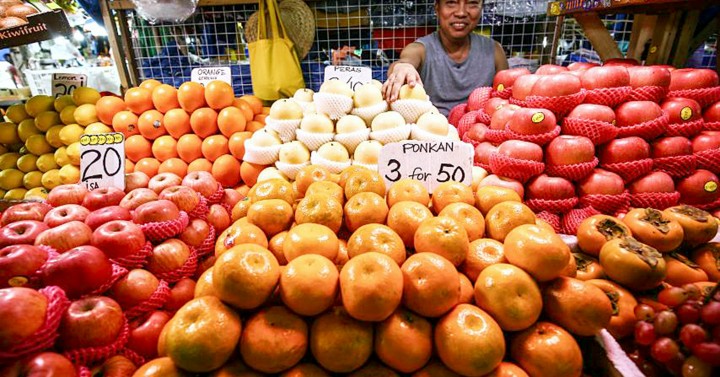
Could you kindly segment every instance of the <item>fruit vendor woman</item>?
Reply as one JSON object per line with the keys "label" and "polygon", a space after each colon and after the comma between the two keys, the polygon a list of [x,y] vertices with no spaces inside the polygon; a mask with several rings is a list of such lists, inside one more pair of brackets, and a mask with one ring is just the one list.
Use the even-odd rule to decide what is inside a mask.
{"label": "fruit vendor woman", "polygon": [[473,33],[481,16],[482,0],[435,0],[434,6],[439,25],[438,30],[406,46],[401,53],[400,59],[391,65],[388,72],[388,78],[382,87],[386,98],[391,102],[397,100],[402,85],[407,84],[412,87],[416,85],[423,85],[433,104],[446,116],[455,105],[465,102],[474,88],[485,86],[491,86],[495,72],[509,68],[502,45],[489,38]]}

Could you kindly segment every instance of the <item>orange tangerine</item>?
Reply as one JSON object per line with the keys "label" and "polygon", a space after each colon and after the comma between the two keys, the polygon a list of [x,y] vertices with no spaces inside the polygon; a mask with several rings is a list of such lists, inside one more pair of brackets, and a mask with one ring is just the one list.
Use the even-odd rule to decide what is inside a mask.
{"label": "orange tangerine", "polygon": [[201,147],[201,151],[204,157],[210,161],[213,162],[221,156],[229,154],[228,144],[228,140],[225,136],[221,135],[212,135],[205,138],[202,142]]}
{"label": "orange tangerine", "polygon": [[140,83],[139,87],[147,89],[151,91],[162,84],[160,81],[153,79],[146,79]]}
{"label": "orange tangerine", "polygon": [[182,109],[189,113],[190,113],[206,105],[204,94],[204,88],[201,84],[193,82],[185,82],[178,88],[177,97],[178,101]]}
{"label": "orange tangerine", "polygon": [[198,136],[194,134],[187,134],[180,137],[177,141],[176,147],[178,156],[187,163],[190,163],[202,157],[202,152],[201,148],[202,144],[202,139]]}
{"label": "orange tangerine", "polygon": [[205,100],[208,106],[213,109],[218,110],[231,106],[234,100],[234,95],[232,86],[224,81],[215,80],[207,84],[204,91]]}
{"label": "orange tangerine", "polygon": [[178,158],[169,158],[161,163],[158,169],[158,173],[167,173],[165,172],[173,173],[182,178],[187,174],[188,164],[184,161]]}
{"label": "orange tangerine", "polygon": [[203,107],[192,112],[190,119],[190,125],[193,132],[202,138],[205,138],[218,132],[217,119],[218,115],[216,111],[208,107]]}
{"label": "orange tangerine", "polygon": [[258,98],[252,95],[244,95],[240,97],[239,98],[239,99],[244,101],[249,104],[255,114],[258,114],[262,112],[263,108],[263,101]]}
{"label": "orange tangerine", "polygon": [[132,135],[127,138],[125,142],[126,157],[132,161],[136,163],[143,158],[152,157],[152,145],[150,141],[140,135]]}
{"label": "orange tangerine", "polygon": [[230,153],[236,158],[242,160],[244,156],[245,151],[244,142],[252,136],[252,132],[243,131],[245,132],[238,132],[234,133],[229,137],[228,142],[228,149]]}
{"label": "orange tangerine", "polygon": [[147,158],[143,158],[136,162],[135,167],[135,171],[139,171],[145,173],[148,177],[152,177],[157,175],[159,169],[160,163],[158,160],[150,157],[145,157]]}
{"label": "orange tangerine", "polygon": [[139,135],[138,121],[139,117],[130,111],[122,110],[124,111],[120,111],[113,116],[111,124],[115,132],[122,132],[126,139],[133,135]]}
{"label": "orange tangerine", "polygon": [[147,110],[139,117],[138,124],[139,131],[142,136],[150,140],[154,140],[167,133],[163,123],[164,115],[156,110]]}
{"label": "orange tangerine", "polygon": [[235,107],[227,107],[219,111],[217,121],[219,130],[224,136],[229,137],[235,133],[245,131],[246,125],[246,120],[241,110]]}
{"label": "orange tangerine", "polygon": [[252,108],[249,103],[245,100],[238,98],[236,98],[233,102],[232,106],[237,108],[241,110],[246,120],[252,120],[255,114]]}
{"label": "orange tangerine", "polygon": [[163,135],[154,140],[152,146],[152,150],[153,156],[157,159],[162,162],[167,160],[178,156],[177,149],[177,141],[172,137],[168,135]]}
{"label": "orange tangerine", "polygon": [[228,154],[225,154],[220,156],[214,161],[211,169],[211,173],[216,180],[224,187],[235,187],[240,181],[240,177],[241,163],[234,157]]}
{"label": "orange tangerine", "polygon": [[96,104],[96,112],[98,119],[102,122],[107,125],[112,125],[114,116],[119,112],[127,109],[125,102],[121,98],[113,96],[106,96],[99,99]]}
{"label": "orange tangerine", "polygon": [[198,171],[204,171],[210,173],[212,169],[212,162],[209,161],[203,158],[199,158],[187,164],[189,165],[187,170],[189,174],[189,172]]}
{"label": "orange tangerine", "polygon": [[177,139],[184,135],[191,133],[190,117],[184,110],[175,108],[170,110],[165,113],[163,121],[167,133]]}
{"label": "orange tangerine", "polygon": [[128,109],[134,113],[139,115],[145,112],[154,108],[152,100],[152,93],[150,89],[139,87],[129,88],[125,94],[124,101]]}
{"label": "orange tangerine", "polygon": [[267,165],[262,165],[251,163],[244,160],[241,164],[241,169],[240,173],[242,181],[247,185],[251,187],[255,185],[257,181],[257,178],[261,171],[267,167]]}
{"label": "orange tangerine", "polygon": [[265,126],[265,124],[254,120],[252,120],[247,122],[246,127],[246,131],[253,132],[255,132],[261,129]]}
{"label": "orange tangerine", "polygon": [[152,101],[155,108],[162,113],[166,114],[169,110],[179,108],[180,106],[177,96],[177,90],[172,86],[166,84],[162,84],[157,86],[152,89]]}

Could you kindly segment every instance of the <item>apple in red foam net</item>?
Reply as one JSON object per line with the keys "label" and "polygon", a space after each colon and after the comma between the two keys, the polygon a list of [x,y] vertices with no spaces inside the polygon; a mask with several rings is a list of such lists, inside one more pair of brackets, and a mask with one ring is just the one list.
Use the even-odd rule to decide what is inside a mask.
{"label": "apple in red foam net", "polygon": [[39,292],[33,289],[21,287],[14,287],[12,288],[0,289],[0,323],[3,324],[0,328],[0,349],[5,350],[22,343],[26,341],[27,337],[35,333],[45,323],[47,307],[47,298]]}
{"label": "apple in red foam net", "polygon": [[44,202],[27,202],[13,205],[6,209],[2,214],[0,221],[0,225],[6,225],[16,221],[27,220],[43,221],[45,216],[52,208],[51,206]]}
{"label": "apple in red foam net", "polygon": [[133,215],[134,216],[133,221],[138,224],[144,224],[154,222],[163,222],[178,219],[180,215],[180,211],[174,203],[168,200],[159,199],[159,200],[148,202],[141,205],[136,208]]}
{"label": "apple in red foam net", "polygon": [[694,153],[709,150],[716,149],[720,149],[720,131],[703,131],[694,137],[692,141],[692,148]]}
{"label": "apple in red foam net", "polygon": [[166,188],[181,185],[183,179],[176,174],[168,172],[164,173],[160,173],[154,176],[149,180],[148,187],[149,188],[159,194]]}
{"label": "apple in red foam net", "polygon": [[232,222],[231,217],[227,210],[222,205],[218,204],[214,204],[210,206],[207,216],[207,220],[209,224],[215,228],[218,233],[223,231],[229,227]]}
{"label": "apple in red foam net", "polygon": [[497,72],[493,80],[492,87],[496,90],[500,91],[504,89],[511,88],[515,82],[518,77],[532,73],[526,68],[511,68],[513,69],[508,69]]}
{"label": "apple in red foam net", "polygon": [[116,205],[112,206],[101,208],[92,212],[86,217],[85,222],[90,228],[94,230],[106,223],[115,220],[132,220],[132,213],[127,209]]}
{"label": "apple in red foam net", "polygon": [[568,70],[571,71],[585,71],[591,68],[600,66],[596,63],[584,62],[574,62],[568,65]]}
{"label": "apple in red foam net", "polygon": [[108,258],[117,259],[128,257],[134,255],[146,245],[146,239],[141,227],[131,221],[123,220],[113,220],[98,227],[92,234],[90,244],[102,250]]}
{"label": "apple in red foam net", "polygon": [[151,190],[147,188],[136,188],[125,195],[125,196],[121,201],[119,205],[124,208],[131,210],[135,209],[142,204],[154,201],[158,199],[158,194]]}
{"label": "apple in red foam net", "polygon": [[465,133],[464,138],[480,143],[486,140],[485,134],[489,128],[485,125],[481,123],[476,123]]}
{"label": "apple in red foam net", "polygon": [[500,144],[497,152],[506,156],[517,159],[542,162],[543,160],[543,149],[538,145],[533,143],[520,140],[509,140]]}
{"label": "apple in red foam net", "polygon": [[676,186],[677,191],[681,193],[680,202],[688,205],[699,204],[706,204],[714,202],[720,198],[720,182],[715,174],[707,170],[701,169],[697,169],[694,173],[678,182]]}
{"label": "apple in red foam net", "polygon": [[531,90],[531,95],[546,97],[557,97],[576,94],[581,91],[582,87],[580,78],[574,75],[568,74],[554,74],[556,75],[541,76]]}
{"label": "apple in red foam net", "polygon": [[656,119],[663,115],[663,110],[657,103],[649,101],[632,101],[621,104],[615,111],[616,115],[616,125],[619,127],[626,127],[642,123]]}
{"label": "apple in red foam net", "polygon": [[49,226],[43,222],[32,220],[21,220],[9,224],[0,228],[0,246],[17,245],[26,244],[33,245],[36,239],[40,234],[49,229]]}
{"label": "apple in red foam net", "polygon": [[221,200],[221,203],[229,208],[233,208],[243,197],[241,193],[234,189],[230,188],[226,188],[223,196]]}
{"label": "apple in red foam net", "polygon": [[124,197],[125,195],[124,191],[116,187],[103,187],[92,190],[88,193],[83,200],[82,205],[92,211],[108,206],[118,205]]}
{"label": "apple in red foam net", "polygon": [[515,105],[508,105],[499,109],[493,113],[489,127],[490,129],[497,130],[505,130],[506,125],[512,117],[515,112],[521,108]]}
{"label": "apple in red foam net", "polygon": [[575,188],[569,180],[559,177],[551,177],[544,174],[536,177],[529,182],[526,187],[526,199],[533,199],[559,200],[572,198],[576,196],[575,192]]}
{"label": "apple in red foam net", "polygon": [[675,136],[673,137],[665,137],[658,139],[653,142],[651,147],[652,153],[651,158],[660,158],[667,157],[688,155],[693,153],[691,141],[685,137],[679,136]]}
{"label": "apple in red foam net", "polygon": [[671,71],[671,80],[669,89],[670,91],[707,88],[718,86],[718,74],[714,70],[708,69],[683,68]]}
{"label": "apple in red foam net", "polygon": [[82,205],[72,204],[66,204],[54,208],[47,213],[43,221],[50,227],[55,227],[71,221],[79,221],[84,222],[91,211]]}
{"label": "apple in red foam net", "polygon": [[630,137],[615,139],[600,147],[598,155],[601,164],[607,164],[634,161],[649,158],[650,156],[650,144],[642,138],[635,136]]}
{"label": "apple in red foam net", "polygon": [[137,171],[138,172],[133,172],[125,174],[125,192],[128,193],[137,188],[147,188],[150,179],[148,175],[143,172]]}
{"label": "apple in red foam net", "polygon": [[180,309],[181,307],[194,298],[194,294],[196,283],[193,279],[187,278],[183,278],[176,283],[171,290],[171,294],[168,300],[163,307],[166,311],[174,312]]}
{"label": "apple in red foam net", "polygon": [[58,331],[59,335],[57,342],[60,349],[67,350],[81,348],[105,346],[113,343],[118,337],[123,325],[124,320],[120,306],[113,299],[103,296],[93,296],[73,301],[63,314]]}
{"label": "apple in red foam net", "polygon": [[[18,360],[14,366],[7,370],[0,370],[0,375],[8,377],[30,377],[53,376],[75,376],[77,373],[73,364],[68,358],[60,354],[53,352],[44,352],[36,354],[25,360]],[[2,374],[7,371],[10,374]]]}
{"label": "apple in red foam net", "polygon": [[49,204],[54,207],[66,204],[81,204],[85,196],[89,191],[85,186],[74,184],[67,184],[65,185],[60,185],[53,188],[48,194],[46,201]]}
{"label": "apple in red foam net", "polygon": [[623,179],[618,175],[612,172],[601,169],[594,169],[591,174],[579,182],[577,189],[580,196],[596,194],[616,195],[624,192],[625,188]]}
{"label": "apple in red foam net", "polygon": [[536,108],[522,108],[515,111],[506,126],[509,130],[518,134],[527,135],[531,135],[544,134],[553,131],[557,126],[557,121],[555,115],[550,111],[546,109]]}
{"label": "apple in red foam net", "polygon": [[146,270],[142,269],[133,269],[126,275],[116,281],[106,294],[111,297],[120,305],[123,310],[127,310],[134,307],[143,302],[148,300],[157,289],[160,282],[153,274]]}
{"label": "apple in red foam net", "polygon": [[629,58],[614,58],[606,61],[604,63],[605,66],[617,66],[630,67],[637,66],[640,64],[637,60]]}
{"label": "apple in red foam net", "polygon": [[702,108],[698,102],[692,99],[675,97],[676,98],[669,98],[662,103],[661,107],[668,115],[670,120],[669,124],[676,124],[694,121],[702,119]]}
{"label": "apple in red foam net", "polygon": [[178,239],[172,238],[174,239],[169,239],[154,247],[152,253],[148,259],[148,262],[146,266],[147,270],[154,274],[168,273],[176,270],[183,266],[184,264],[190,256],[190,249],[187,244]]}
{"label": "apple in red foam net", "polygon": [[630,76],[626,67],[620,66],[601,66],[591,68],[584,72],[581,77],[582,87],[586,89],[611,88],[628,86],[630,81]]}
{"label": "apple in red foam net", "polygon": [[218,184],[214,177],[209,172],[203,171],[194,171],[189,173],[182,179],[182,185],[187,186],[191,188],[202,195],[207,198],[211,197],[218,189]]}
{"label": "apple in red foam net", "polygon": [[131,323],[131,329],[129,338],[126,347],[142,356],[148,361],[158,356],[158,342],[161,332],[165,325],[171,318],[169,313],[162,311],[154,311],[148,318],[143,321],[139,321]]}
{"label": "apple in red foam net", "polygon": [[545,162],[549,165],[570,165],[590,162],[595,159],[595,147],[592,141],[588,138],[583,136],[567,135],[561,135],[552,140],[545,148]]}
{"label": "apple in red foam net", "polygon": [[210,226],[207,221],[197,218],[193,218],[189,223],[185,230],[180,234],[179,238],[188,245],[192,247],[197,247],[203,244],[210,232]]}
{"label": "apple in red foam net", "polygon": [[631,194],[640,193],[670,193],[675,191],[675,185],[671,176],[664,172],[656,171],[647,174],[637,179],[630,184],[628,188]]}
{"label": "apple in red foam net", "polygon": [[614,110],[608,106],[596,104],[580,104],[573,109],[567,116],[567,118],[572,118],[594,120],[614,124],[616,118]]}
{"label": "apple in red foam net", "polygon": [[497,152],[497,147],[489,142],[481,142],[475,149],[474,162],[477,163],[489,165],[489,158],[491,153]]}
{"label": "apple in red foam net", "polygon": [[508,188],[513,190],[518,193],[518,195],[523,199],[525,190],[523,184],[520,182],[511,178],[501,177],[495,174],[491,174],[486,177],[479,183],[478,187],[491,186],[495,186]]}
{"label": "apple in red foam net", "polygon": [[703,115],[705,122],[720,122],[720,102],[716,102],[708,107],[704,112]]}
{"label": "apple in red foam net", "polygon": [[529,96],[536,82],[540,79],[541,75],[524,75],[517,78],[513,86],[512,93],[512,97],[518,100],[525,100],[527,96]]}
{"label": "apple in red foam net", "polygon": [[569,71],[567,67],[551,64],[545,64],[543,65],[542,65],[537,69],[535,73],[538,75],[552,75],[561,73]]}
{"label": "apple in red foam net", "polygon": [[57,252],[62,253],[76,247],[89,244],[92,234],[92,230],[84,222],[78,221],[72,221],[53,228],[48,229],[39,234],[35,240],[35,245],[46,245],[54,248]]}
{"label": "apple in red foam net", "polygon": [[22,245],[16,244],[0,248],[0,288],[6,288],[12,286],[20,286],[27,282],[27,278],[34,275],[43,265],[48,260],[48,252],[32,245]]}
{"label": "apple in red foam net", "polygon": [[509,101],[508,100],[497,97],[493,97],[488,100],[485,105],[484,110],[485,113],[492,117],[493,114],[499,109],[507,105],[509,105]]}
{"label": "apple in red foam net", "polygon": [[189,212],[196,208],[200,201],[198,193],[188,186],[176,185],[175,186],[171,186],[164,189],[160,192],[158,198],[171,201],[182,211]]}
{"label": "apple in red foam net", "polygon": [[63,289],[68,297],[77,298],[95,291],[104,285],[111,279],[113,272],[112,264],[105,254],[99,249],[93,246],[87,245],[71,249],[48,261],[39,272],[44,285],[55,285]]}
{"label": "apple in red foam net", "polygon": [[667,88],[670,86],[671,75],[669,70],[661,66],[655,66],[641,66],[629,67],[627,68],[630,75],[630,79],[629,84],[634,88],[649,86],[655,86]]}

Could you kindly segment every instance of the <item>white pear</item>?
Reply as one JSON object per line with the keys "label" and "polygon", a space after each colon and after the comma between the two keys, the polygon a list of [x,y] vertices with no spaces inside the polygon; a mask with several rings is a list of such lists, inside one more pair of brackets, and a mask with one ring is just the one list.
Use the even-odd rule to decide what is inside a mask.
{"label": "white pear", "polygon": [[302,142],[296,141],[292,141],[284,144],[280,147],[279,158],[280,161],[289,164],[299,164],[304,163],[310,160],[310,153],[306,146]]}
{"label": "white pear", "polygon": [[476,191],[478,187],[480,182],[486,177],[487,177],[488,173],[484,168],[477,166],[473,166],[471,171],[472,175],[472,182],[471,186],[473,191]]}
{"label": "white pear", "polygon": [[381,90],[382,90],[383,83],[378,80],[373,79],[371,82],[371,84]]}
{"label": "white pear", "polygon": [[363,119],[355,115],[346,115],[341,118],[337,121],[336,128],[336,133],[341,134],[349,133],[358,131],[366,129],[367,127]]}
{"label": "white pear", "polygon": [[306,88],[301,88],[303,89],[298,89],[295,93],[293,97],[294,100],[301,102],[312,102],[313,100],[314,91],[312,89]]}
{"label": "white pear", "polygon": [[416,124],[421,129],[436,135],[443,136],[447,136],[449,128],[449,124],[447,118],[443,115],[437,112],[429,112],[420,116]]}
{"label": "white pear", "polygon": [[354,154],[354,159],[359,162],[363,164],[370,165],[377,165],[379,155],[383,145],[379,141],[373,140],[368,140],[360,143],[357,147]]}
{"label": "white pear", "polygon": [[332,133],[334,129],[334,125],[332,121],[326,115],[322,114],[306,114],[301,121],[300,128],[304,131],[311,133]]}
{"label": "white pear", "polygon": [[264,128],[257,131],[253,134],[249,140],[250,144],[260,147],[269,147],[283,144],[281,140],[276,132],[268,129]]}
{"label": "white pear", "polygon": [[330,161],[342,163],[347,162],[350,158],[348,150],[341,144],[337,142],[329,142],[322,145],[317,151],[318,155]]}
{"label": "white pear", "polygon": [[398,127],[402,126],[406,124],[405,120],[401,114],[395,111],[388,111],[377,115],[372,121],[371,125],[372,131],[381,131]]}
{"label": "white pear", "polygon": [[423,100],[423,101],[427,100],[427,95],[422,85],[415,85],[412,89],[409,85],[405,84],[400,88],[399,99],[412,99]]}
{"label": "white pear", "polygon": [[371,84],[366,84],[361,86],[355,90],[354,99],[354,107],[365,107],[374,105],[379,103],[383,101],[382,92],[375,85]]}
{"label": "white pear", "polygon": [[274,119],[283,120],[292,120],[301,119],[303,116],[303,110],[295,101],[288,99],[281,99],[274,102],[270,109],[269,116]]}
{"label": "white pear", "polygon": [[280,179],[288,181],[287,176],[280,171],[274,167],[267,167],[258,174],[257,180],[258,184],[260,182],[267,181],[273,179]]}
{"label": "white pear", "polygon": [[328,93],[346,96],[352,98],[353,96],[353,91],[348,84],[339,80],[330,80],[323,83],[320,88],[320,92],[324,93]]}

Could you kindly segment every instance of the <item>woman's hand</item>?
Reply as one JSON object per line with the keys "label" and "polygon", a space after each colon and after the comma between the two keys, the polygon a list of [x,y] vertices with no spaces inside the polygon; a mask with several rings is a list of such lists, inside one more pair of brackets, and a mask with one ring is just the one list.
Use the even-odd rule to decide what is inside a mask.
{"label": "woman's hand", "polygon": [[416,68],[411,63],[398,62],[395,63],[387,80],[383,85],[382,89],[385,99],[389,102],[397,101],[401,86],[407,83],[411,88],[417,85],[423,85],[419,74]]}

